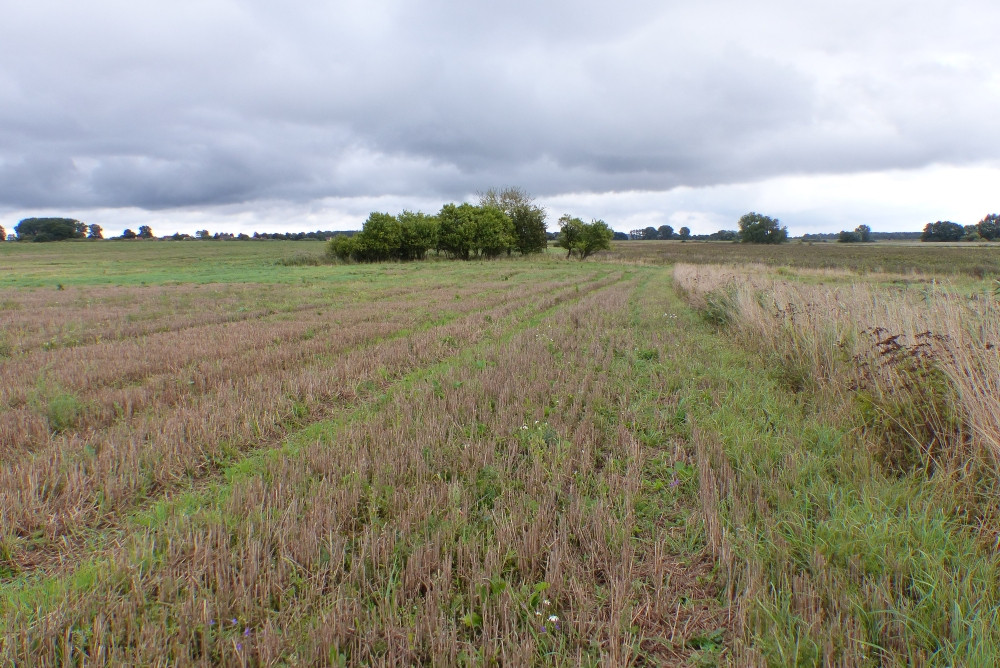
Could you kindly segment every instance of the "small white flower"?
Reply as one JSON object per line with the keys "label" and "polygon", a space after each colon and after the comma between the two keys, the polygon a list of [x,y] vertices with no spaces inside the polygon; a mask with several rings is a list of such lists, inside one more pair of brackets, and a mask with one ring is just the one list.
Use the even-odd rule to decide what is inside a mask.
{"label": "small white flower", "polygon": [[536,616],[538,616],[540,617],[542,613],[540,611],[536,610],[535,612]]}
{"label": "small white flower", "polygon": [[551,622],[558,622],[559,620],[558,616],[554,615],[552,615],[548,617],[548,621]]}
{"label": "small white flower", "polygon": [[543,605],[546,606],[546,607],[551,605],[551,604],[550,600],[546,599],[543,601]]}

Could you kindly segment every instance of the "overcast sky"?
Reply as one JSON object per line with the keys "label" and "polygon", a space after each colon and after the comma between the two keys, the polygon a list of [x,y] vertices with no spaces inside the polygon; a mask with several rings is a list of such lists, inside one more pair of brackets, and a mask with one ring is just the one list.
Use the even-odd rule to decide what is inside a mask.
{"label": "overcast sky", "polygon": [[436,212],[444,202],[464,200],[491,186],[518,185],[534,194],[549,211],[550,230],[561,213],[604,219],[617,230],[668,224],[701,233],[735,227],[738,216],[753,209],[780,218],[792,234],[850,229],[864,222],[876,230],[919,230],[927,222],[947,218],[967,225],[1000,208],[1000,4],[996,0],[676,1],[667,0],[454,2],[441,0],[380,1],[148,0],[0,0],[0,223],[10,231],[21,217],[59,214],[102,225],[108,234],[150,223],[156,234],[202,230],[235,232],[359,228],[370,210]]}

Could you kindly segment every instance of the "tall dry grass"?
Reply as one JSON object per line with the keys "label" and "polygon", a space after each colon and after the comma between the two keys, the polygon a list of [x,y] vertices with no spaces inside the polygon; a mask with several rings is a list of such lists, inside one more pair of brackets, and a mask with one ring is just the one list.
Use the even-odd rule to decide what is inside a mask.
{"label": "tall dry grass", "polygon": [[808,385],[828,396],[852,398],[862,411],[872,434],[884,442],[887,457],[896,464],[933,466],[943,460],[959,461],[968,457],[985,457],[1000,466],[1000,302],[987,292],[969,297],[936,282],[914,289],[878,284],[867,280],[819,282],[783,277],[759,265],[733,266],[679,264],[673,269],[676,286],[706,317],[770,358],[775,375],[795,390]]}

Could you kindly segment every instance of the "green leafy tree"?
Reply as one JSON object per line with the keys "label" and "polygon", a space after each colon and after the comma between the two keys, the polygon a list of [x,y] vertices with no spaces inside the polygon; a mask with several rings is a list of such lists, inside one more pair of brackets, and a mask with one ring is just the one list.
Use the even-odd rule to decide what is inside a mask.
{"label": "green leafy tree", "polygon": [[743,243],[772,244],[779,244],[787,240],[787,228],[780,226],[779,220],[753,211],[742,216],[738,221],[739,225],[740,238]]}
{"label": "green leafy tree", "polygon": [[80,238],[85,238],[87,228],[86,224],[74,219],[64,218],[27,218],[20,221],[14,228],[19,240],[43,242]]}
{"label": "green leafy tree", "polygon": [[982,238],[988,240],[995,240],[1000,239],[1000,214],[993,213],[985,216],[977,225],[978,234]]}
{"label": "green leafy tree", "polygon": [[403,211],[396,217],[400,227],[401,240],[400,257],[407,260],[424,260],[427,251],[437,246],[438,228],[438,220],[434,217],[418,212]]}
{"label": "green leafy tree", "polygon": [[123,232],[121,238],[126,239],[136,239],[137,235],[132,229],[126,228]]}
{"label": "green leafy tree", "polygon": [[709,235],[709,240],[722,241],[727,241],[734,242],[739,240],[739,233],[734,230],[720,230]]}
{"label": "green leafy tree", "polygon": [[581,219],[565,214],[559,218],[560,230],[556,245],[567,250],[567,258],[571,257],[574,251],[578,248],[582,238],[585,223]]}
{"label": "green leafy tree", "polygon": [[143,225],[139,227],[137,237],[143,239],[152,239],[154,235],[151,227],[147,225]]}
{"label": "green leafy tree", "polygon": [[682,242],[686,242],[691,236],[691,232],[689,228],[685,226],[686,227],[681,227],[678,233],[679,238]]}
{"label": "green leafy tree", "polygon": [[370,262],[379,262],[394,259],[399,259],[402,245],[402,228],[396,217],[388,213],[372,212],[364,224],[361,232],[356,235],[357,255],[360,260]]}
{"label": "green leafy tree", "polygon": [[515,232],[512,220],[501,209],[490,207],[473,207],[474,211],[472,231],[472,250],[477,257],[494,258],[505,253],[509,254],[515,246]]}
{"label": "green leafy tree", "polygon": [[647,226],[649,227],[644,228],[642,233],[643,235],[643,240],[654,240],[658,239],[659,235],[658,230],[651,226]]}
{"label": "green leafy tree", "polygon": [[90,224],[88,227],[88,231],[87,238],[94,240],[99,240],[103,239],[103,231],[101,226],[97,224]]}
{"label": "green leafy tree", "polygon": [[871,229],[868,225],[862,224],[855,229],[855,232],[858,236],[861,242],[868,243],[873,241],[872,236]]}
{"label": "green leafy tree", "polygon": [[345,234],[337,234],[328,242],[326,251],[328,256],[337,258],[342,261],[346,261],[352,259],[356,259],[357,249],[357,242],[355,236],[349,236]]}
{"label": "green leafy tree", "polygon": [[557,242],[558,246],[567,249],[567,259],[575,252],[581,260],[600,250],[609,249],[614,233],[603,220],[595,220],[588,224],[578,218],[565,214],[560,219],[560,232]]}
{"label": "green leafy tree", "polygon": [[196,232],[197,239],[202,240],[208,240],[212,238],[209,230],[205,229],[204,230],[200,230]]}
{"label": "green leafy tree", "polygon": [[661,225],[658,229],[658,239],[663,240],[669,240],[673,238],[674,230],[670,225]]}
{"label": "green leafy tree", "polygon": [[962,225],[949,221],[937,221],[926,225],[921,235],[920,240],[924,242],[937,242],[960,241],[965,234],[965,230]]}
{"label": "green leafy tree", "polygon": [[467,203],[457,205],[450,203],[443,206],[437,217],[439,222],[437,249],[452,258],[469,260],[473,251],[473,239],[476,214],[477,207]]}
{"label": "green leafy tree", "polygon": [[492,189],[480,194],[480,207],[498,209],[509,217],[513,225],[514,244],[513,249],[523,254],[543,252],[547,248],[546,217],[545,210],[534,203],[534,198],[521,188],[508,187],[500,190]]}
{"label": "green leafy tree", "polygon": [[5,229],[1,226],[0,227],[0,242],[5,241],[6,241],[6,233]]}
{"label": "green leafy tree", "polygon": [[581,261],[597,251],[610,249],[610,244],[613,237],[613,230],[602,220],[595,220],[588,224],[584,224],[582,237],[578,246],[578,250]]}

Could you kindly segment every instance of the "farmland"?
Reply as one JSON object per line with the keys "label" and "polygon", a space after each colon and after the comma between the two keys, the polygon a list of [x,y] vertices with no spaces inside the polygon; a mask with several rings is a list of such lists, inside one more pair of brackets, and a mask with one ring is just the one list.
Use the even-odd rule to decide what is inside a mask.
{"label": "farmland", "polygon": [[[311,242],[0,243],[0,662],[38,665],[440,665],[993,664],[1000,653],[996,494],[997,305],[989,284],[1000,256],[992,246],[958,250],[898,247],[749,249],[731,244],[629,243],[582,263],[555,255],[484,262],[310,264],[323,246]],[[904,351],[891,358],[878,344],[890,334]]]}

